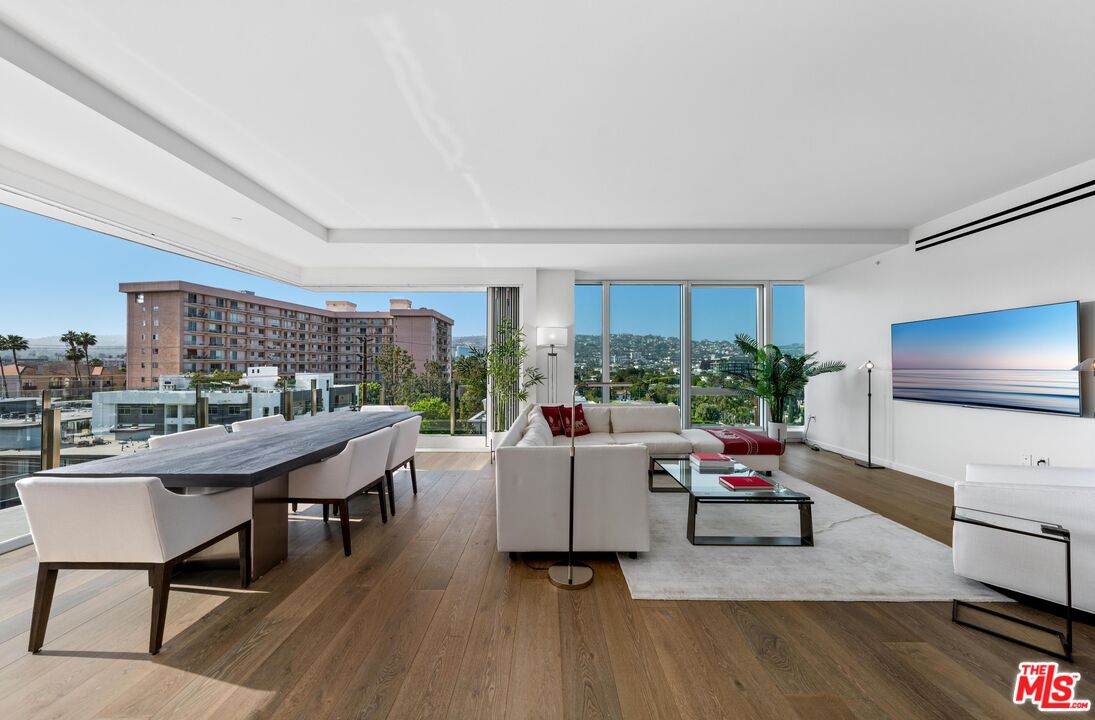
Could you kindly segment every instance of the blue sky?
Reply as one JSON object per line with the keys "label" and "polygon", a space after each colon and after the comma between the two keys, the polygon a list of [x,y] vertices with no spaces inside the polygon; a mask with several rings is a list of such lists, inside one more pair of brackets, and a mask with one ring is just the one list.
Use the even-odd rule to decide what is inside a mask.
{"label": "blue sky", "polygon": [[1071,302],[1058,304],[899,324],[892,326],[893,368],[906,369],[1037,369],[1068,370],[1078,362],[1077,305]]}
{"label": "blue sky", "polygon": [[69,329],[84,330],[100,335],[125,335],[125,297],[117,291],[119,282],[163,280],[183,280],[222,288],[254,290],[258,295],[320,307],[328,299],[348,299],[357,303],[361,310],[387,309],[390,297],[410,298],[415,307],[431,307],[455,319],[454,335],[481,335],[485,333],[485,293],[318,293],[161,251],[0,204],[0,244],[5,271],[3,275],[4,306],[18,312],[5,312],[0,321],[0,334],[17,334],[29,338],[58,335]]}
{"label": "blue sky", "polygon": [[[611,323],[613,333],[651,334],[669,336],[680,336],[680,289],[677,285],[647,286],[616,285],[612,287]],[[756,291],[748,288],[694,288],[692,295],[693,339],[731,340],[738,331],[756,335]],[[804,327],[804,288],[800,285],[774,287],[773,318],[774,342],[780,345],[803,343]],[[601,288],[597,286],[577,286],[575,307],[577,334],[599,334],[601,330]]]}

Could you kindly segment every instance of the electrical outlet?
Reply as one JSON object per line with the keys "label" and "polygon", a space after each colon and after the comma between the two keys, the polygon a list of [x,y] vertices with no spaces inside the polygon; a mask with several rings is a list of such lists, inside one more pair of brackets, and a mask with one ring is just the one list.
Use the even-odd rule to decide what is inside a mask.
{"label": "electrical outlet", "polygon": [[1050,459],[1047,457],[1044,458],[1038,458],[1035,462],[1035,466],[1040,467],[1050,467]]}
{"label": "electrical outlet", "polygon": [[1027,453],[1022,454],[1022,465],[1029,466],[1033,466],[1034,462],[1033,454]]}

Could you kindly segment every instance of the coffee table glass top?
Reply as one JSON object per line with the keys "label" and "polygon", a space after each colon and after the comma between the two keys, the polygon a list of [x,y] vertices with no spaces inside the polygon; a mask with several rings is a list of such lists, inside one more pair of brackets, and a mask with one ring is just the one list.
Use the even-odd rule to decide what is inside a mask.
{"label": "coffee table glass top", "polygon": [[[785,487],[774,481],[759,474],[740,464],[735,465],[734,470],[700,471],[686,458],[656,458],[655,462],[685,490],[698,498],[711,498],[751,500],[763,500],[769,502],[787,501],[792,502],[808,500],[808,496]],[[747,473],[772,483],[774,489],[756,490],[731,490],[722,485],[719,480],[720,476],[733,473]]]}

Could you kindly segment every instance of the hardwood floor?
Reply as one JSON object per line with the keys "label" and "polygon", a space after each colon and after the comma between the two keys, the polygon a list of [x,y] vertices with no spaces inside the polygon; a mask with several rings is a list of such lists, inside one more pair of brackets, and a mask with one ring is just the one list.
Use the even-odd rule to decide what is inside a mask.
{"label": "hardwood floor", "polygon": [[[0,718],[234,718],[238,717],[515,718],[740,718],[820,720],[831,718],[1005,718],[1038,715],[1031,706],[1017,707],[1009,699],[1017,663],[1036,654],[950,623],[947,603],[675,602],[633,601],[614,557],[591,558],[597,575],[591,589],[573,592],[555,589],[545,579],[545,557],[517,563],[495,550],[493,479],[486,454],[420,454],[418,496],[411,496],[407,472],[396,476],[397,515],[382,526],[375,498],[360,498],[351,503],[353,556],[343,557],[338,522],[322,524],[318,508],[304,508],[291,522],[290,559],[242,591],[234,569],[178,575],[172,589],[163,649],[157,657],[145,654],[151,593],[143,573],[101,571],[62,572],[43,653],[26,653],[36,563],[30,547],[0,557]],[[830,454],[793,446],[786,457],[786,471],[948,543],[950,488],[886,470],[864,471]],[[1093,627],[1078,625],[1080,697],[1094,697]]]}

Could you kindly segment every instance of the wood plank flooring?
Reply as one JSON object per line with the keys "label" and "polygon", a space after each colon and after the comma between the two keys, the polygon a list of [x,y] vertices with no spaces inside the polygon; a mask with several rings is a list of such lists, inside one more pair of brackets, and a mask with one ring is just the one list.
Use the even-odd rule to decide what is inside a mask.
{"label": "wood plank flooring", "polygon": [[[411,496],[407,473],[397,475],[397,514],[384,526],[373,498],[353,502],[353,556],[343,558],[337,521],[324,525],[316,508],[305,508],[291,520],[291,557],[246,590],[237,589],[235,570],[194,571],[177,576],[171,594],[164,648],[158,657],[145,655],[151,592],[142,573],[96,571],[62,572],[44,651],[35,657],[26,652],[36,562],[31,547],[0,556],[0,718],[20,718],[673,718],[799,719],[1011,718],[1038,715],[1030,706],[1014,707],[1009,698],[1017,663],[1037,655],[1007,643],[951,624],[947,603],[697,602],[633,601],[613,556],[590,557],[596,572],[594,586],[578,593],[554,589],[540,569],[550,558],[513,562],[495,549],[493,478],[486,454],[420,454],[418,496]],[[835,456],[793,445],[785,459],[786,471],[944,542],[949,542],[950,488],[887,470],[864,471]],[[1077,639],[1081,697],[1095,697],[1095,629],[1079,624]],[[1027,609],[1031,618],[1053,620]]]}

